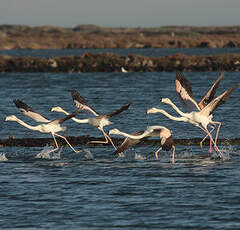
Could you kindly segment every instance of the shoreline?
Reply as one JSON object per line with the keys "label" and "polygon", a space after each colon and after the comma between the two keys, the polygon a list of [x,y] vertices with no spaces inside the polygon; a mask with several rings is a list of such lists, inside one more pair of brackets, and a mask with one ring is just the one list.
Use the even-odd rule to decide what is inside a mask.
{"label": "shoreline", "polygon": [[78,72],[121,72],[121,68],[123,67],[129,72],[172,72],[177,70],[186,72],[195,71],[202,71],[200,72],[209,71],[240,71],[240,54],[226,54],[197,56],[195,55],[189,56],[181,53],[174,55],[155,57],[148,57],[136,54],[123,55],[112,53],[86,53],[79,56],[66,56],[45,58],[31,57],[15,57],[7,55],[0,55],[0,72],[65,72],[69,73]]}

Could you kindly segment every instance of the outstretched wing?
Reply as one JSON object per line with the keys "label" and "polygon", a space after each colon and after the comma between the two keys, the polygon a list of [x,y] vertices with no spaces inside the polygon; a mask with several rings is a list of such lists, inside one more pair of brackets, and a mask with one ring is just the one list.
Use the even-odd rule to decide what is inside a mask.
{"label": "outstretched wing", "polygon": [[176,87],[176,91],[179,97],[184,108],[187,112],[198,111],[200,111],[200,109],[197,103],[194,99],[192,95],[192,89],[190,83],[181,72],[177,71],[176,74],[176,82],[175,80]]}
{"label": "outstretched wing", "polygon": [[[126,150],[132,146],[141,142],[142,139],[134,139],[127,137],[126,137],[122,143],[117,149],[117,150],[114,151],[114,154],[118,154],[125,151]],[[140,135],[141,135],[145,132],[142,130],[137,131],[130,134],[132,135],[137,136]]]}
{"label": "outstretched wing", "polygon": [[14,102],[17,108],[19,108],[20,111],[25,115],[31,118],[37,122],[41,122],[46,123],[51,121],[39,113],[35,111],[29,106],[20,100],[15,100],[12,102]]}
{"label": "outstretched wing", "polygon": [[199,103],[198,106],[199,104],[200,109],[202,109],[210,103],[213,99],[219,86],[221,80],[224,76],[224,72],[223,72],[214,83],[207,93],[206,94]]}
{"label": "outstretched wing", "polygon": [[100,115],[90,106],[88,104],[85,99],[81,96],[80,95],[76,90],[72,90],[72,97],[74,102],[76,106],[77,107],[81,109],[79,110],[85,110],[89,111],[96,116]]}
{"label": "outstretched wing", "polygon": [[77,115],[77,113],[82,109],[78,108],[76,108],[78,109],[71,114],[65,116],[65,117],[57,119],[51,122],[56,124],[58,124],[56,123],[60,124],[67,120],[72,118],[73,117]]}
{"label": "outstretched wing", "polygon": [[130,103],[128,103],[124,105],[119,109],[113,112],[104,114],[101,116],[110,117],[114,116],[128,109],[130,105]]}
{"label": "outstretched wing", "polygon": [[200,113],[204,115],[211,115],[217,108],[218,107],[223,104],[227,101],[230,95],[239,85],[240,84],[237,84],[230,89],[226,91],[217,97],[213,100],[203,109],[202,109]]}

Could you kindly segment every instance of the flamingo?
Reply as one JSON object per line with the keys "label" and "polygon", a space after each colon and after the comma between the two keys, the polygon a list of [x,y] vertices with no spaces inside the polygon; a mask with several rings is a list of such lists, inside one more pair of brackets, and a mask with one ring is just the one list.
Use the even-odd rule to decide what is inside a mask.
{"label": "flamingo", "polygon": [[172,163],[174,163],[175,155],[175,147],[172,135],[170,130],[165,127],[161,126],[149,126],[145,131],[141,130],[128,134],[124,132],[122,132],[117,129],[116,128],[109,131],[109,135],[113,134],[125,136],[126,137],[122,144],[119,146],[117,150],[115,150],[114,154],[119,154],[127,149],[132,146],[139,143],[143,140],[148,138],[149,137],[160,137],[161,142],[161,146],[155,153],[155,157],[158,161],[158,155],[159,151],[163,150],[168,151],[172,148],[173,149],[172,156]]}
{"label": "flamingo", "polygon": [[[220,122],[212,121],[212,114],[217,108],[219,106],[225,103],[228,99],[230,95],[233,91],[235,89],[240,85],[238,83],[231,88],[220,95],[213,100],[206,106],[200,111],[195,111],[188,113],[184,113],[168,98],[163,98],[161,102],[171,105],[172,107],[181,117],[175,117],[171,115],[165,111],[160,109],[154,108],[148,110],[147,113],[158,113],[158,112],[163,114],[172,120],[179,121],[181,121],[189,123],[201,129],[205,132],[206,132],[210,139],[214,145],[215,150],[222,156],[222,155],[219,149],[216,144],[216,139],[214,141],[211,134],[210,133],[207,128],[208,124],[217,124]],[[219,130],[218,129],[216,136],[216,138],[217,138]]]}
{"label": "flamingo", "polygon": [[[77,114],[80,110],[79,108],[74,112],[64,117],[59,119],[48,121],[48,122],[44,120],[45,123],[39,125],[33,126],[26,123],[14,115],[7,116],[4,121],[15,121],[21,125],[31,130],[38,131],[42,133],[50,133],[52,136],[54,140],[56,147],[56,148],[47,152],[48,153],[55,151],[59,149],[59,146],[56,140],[55,136],[57,136],[65,140],[66,142],[75,153],[78,153],[82,151],[80,150],[75,150],[65,137],[58,134],[56,133],[58,132],[67,130],[66,129],[66,127],[61,126],[62,123],[71,118],[77,115]],[[40,121],[43,116],[42,115],[32,110],[29,110],[30,107],[28,106],[24,103],[18,100],[13,101],[22,112],[26,115],[33,118],[33,117],[40,119]]]}
{"label": "flamingo", "polygon": [[[100,143],[107,144],[110,140],[110,142],[115,150],[116,150],[116,148],[113,142],[110,137],[106,134],[104,130],[104,126],[110,125],[114,123],[109,120],[109,119],[114,116],[128,109],[131,103],[127,103],[117,110],[113,112],[103,114],[99,114],[92,108],[87,104],[85,100],[83,101],[85,101],[84,105],[86,110],[90,111],[96,116],[85,119],[78,119],[74,117],[71,119],[76,122],[81,124],[85,124],[87,123],[93,126],[98,128],[103,134],[105,138],[105,141],[91,141],[88,143]],[[83,107],[83,103],[82,98],[77,91],[72,91],[72,95],[75,105],[80,109],[84,108]],[[59,106],[49,109],[53,112],[61,112],[67,115],[69,114],[69,113]]]}
{"label": "flamingo", "polygon": [[[219,86],[221,80],[224,76],[224,72],[221,74],[198,104],[193,97],[192,93],[192,89],[190,83],[186,78],[181,72],[177,71],[176,74],[176,78],[175,82],[176,86],[176,91],[185,110],[189,112],[195,111],[199,111],[208,105],[213,99]],[[202,144],[205,139],[206,139],[208,135],[206,135],[202,140],[200,143],[200,147],[202,148]],[[211,128],[210,134],[215,128],[216,127],[212,126],[211,125],[212,130]],[[211,138],[210,140],[210,153],[211,151]],[[220,128],[221,123],[218,123],[219,127],[217,128]]]}

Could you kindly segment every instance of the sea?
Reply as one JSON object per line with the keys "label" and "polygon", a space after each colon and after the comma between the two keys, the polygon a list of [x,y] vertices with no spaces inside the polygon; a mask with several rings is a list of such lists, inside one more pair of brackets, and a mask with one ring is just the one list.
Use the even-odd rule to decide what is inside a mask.
{"label": "sea", "polygon": [[[67,145],[50,154],[45,154],[53,146],[35,147],[0,147],[0,229],[146,229],[232,229],[240,229],[240,146],[228,144],[228,140],[239,138],[240,118],[239,87],[231,95],[227,102],[219,107],[214,113],[213,120],[222,122],[218,138],[225,138],[227,143],[218,146],[225,157],[219,160],[214,152],[209,153],[209,146],[205,145],[201,148],[197,145],[176,145],[175,164],[171,163],[171,152],[159,151],[159,160],[155,160],[154,153],[160,146],[142,145],[135,145],[124,152],[125,158],[114,155],[112,145],[74,145],[81,153],[74,153]],[[7,73],[0,73],[0,139],[17,138],[36,138],[51,137],[51,135],[28,129],[15,122],[4,120],[7,116],[14,115],[33,127],[39,124],[25,116],[14,105],[13,100],[17,99],[21,100],[51,120],[63,117],[63,114],[49,111],[53,106],[60,106],[70,113],[76,110],[70,92],[75,89],[98,113],[102,114],[114,111],[126,103],[131,102],[129,109],[110,119],[114,124],[104,127],[107,134],[113,127],[129,134],[152,125],[161,125],[171,130],[174,139],[204,138],[205,134],[200,129],[189,124],[173,121],[161,114],[146,114],[147,109],[154,107],[165,110],[175,116],[179,116],[172,108],[160,101],[168,96],[181,110],[181,104],[175,90],[176,72],[163,72],[57,73]],[[22,50],[0,51],[0,53],[15,56],[27,56],[46,57],[82,54],[86,52],[113,52],[125,55],[133,53],[151,57],[183,53],[191,55],[213,55],[223,53],[239,53],[240,49],[154,49],[95,49],[73,50]],[[194,98],[198,103],[223,70],[217,72],[183,72],[191,84]],[[79,124],[69,119],[63,124],[67,129],[60,135],[73,136],[89,135],[91,137],[103,137],[102,132],[88,124]],[[240,82],[239,72],[226,72],[217,91],[217,96]],[[88,118],[92,114],[80,112],[76,118]]]}

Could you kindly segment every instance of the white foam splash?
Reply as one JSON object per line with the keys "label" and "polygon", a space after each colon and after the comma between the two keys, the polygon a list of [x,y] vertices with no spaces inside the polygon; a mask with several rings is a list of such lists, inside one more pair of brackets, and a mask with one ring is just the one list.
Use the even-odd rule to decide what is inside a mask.
{"label": "white foam splash", "polygon": [[143,161],[146,160],[146,157],[142,156],[141,154],[135,153],[134,159],[137,160]]}
{"label": "white foam splash", "polygon": [[0,161],[8,161],[8,160],[5,153],[0,153]]}
{"label": "white foam splash", "polygon": [[59,151],[55,152],[51,152],[49,153],[50,150],[52,150],[52,147],[51,147],[47,145],[46,145],[43,150],[39,153],[37,154],[35,158],[51,159],[60,159],[61,157],[61,155],[60,155],[62,151],[62,147],[63,148],[62,146]]}
{"label": "white foam splash", "polygon": [[93,154],[92,153],[89,149],[84,149],[84,152],[86,152],[85,157],[90,160],[93,160],[94,158]]}
{"label": "white foam splash", "polygon": [[192,149],[188,149],[190,150],[185,150],[180,153],[179,152],[177,156],[179,157],[177,158],[184,158],[182,159],[191,158],[193,157],[193,154]]}
{"label": "white foam splash", "polygon": [[230,160],[231,159],[230,154],[230,153],[234,151],[233,150],[232,146],[228,145],[230,146],[226,146],[220,150],[222,154],[222,160]]}

